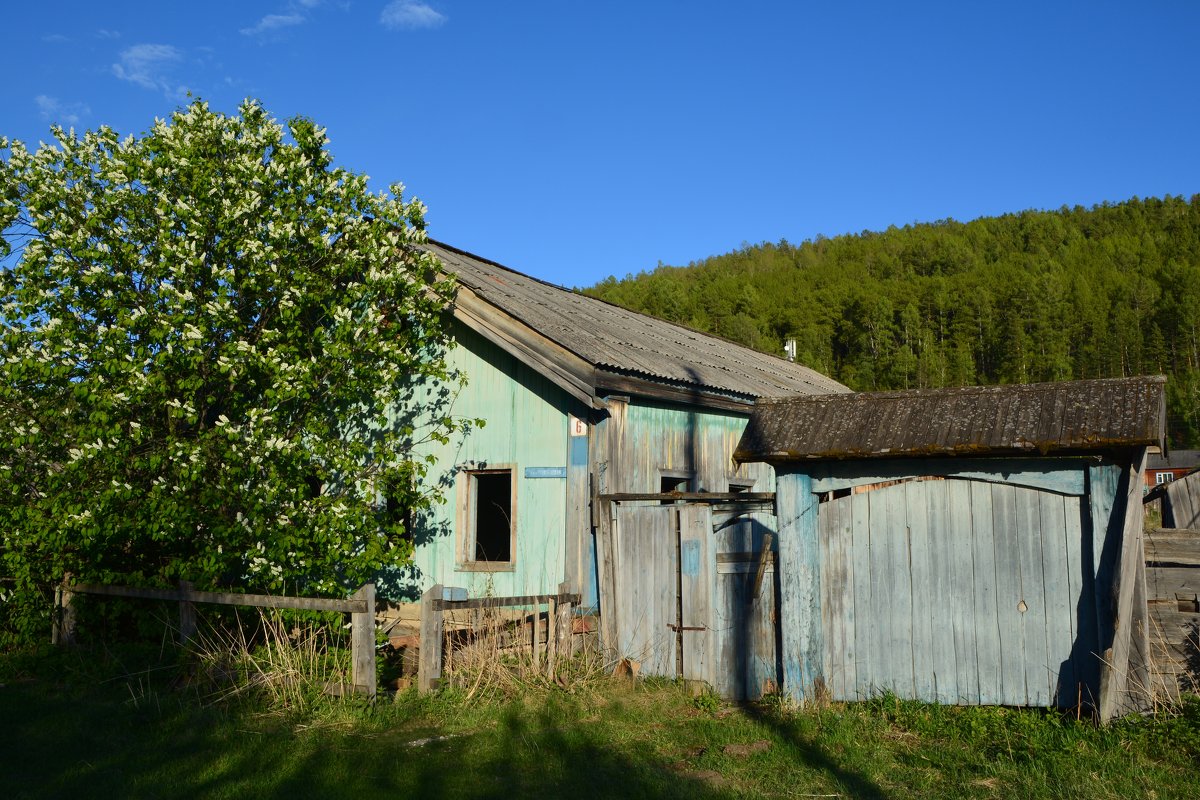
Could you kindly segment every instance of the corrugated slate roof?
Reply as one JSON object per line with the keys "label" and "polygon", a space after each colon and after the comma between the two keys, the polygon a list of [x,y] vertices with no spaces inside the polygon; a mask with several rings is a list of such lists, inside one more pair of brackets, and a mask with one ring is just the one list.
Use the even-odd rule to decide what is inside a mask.
{"label": "corrugated slate roof", "polygon": [[1080,452],[1124,446],[1162,445],[1165,431],[1165,380],[1164,376],[1033,384],[936,389],[768,399],[758,401],[733,458],[739,462],[910,456]]}
{"label": "corrugated slate roof", "polygon": [[489,303],[598,368],[620,374],[678,385],[698,387],[752,398],[849,391],[845,386],[807,367],[672,323],[645,315],[531,277],[444,244],[431,241],[428,247],[463,284]]}

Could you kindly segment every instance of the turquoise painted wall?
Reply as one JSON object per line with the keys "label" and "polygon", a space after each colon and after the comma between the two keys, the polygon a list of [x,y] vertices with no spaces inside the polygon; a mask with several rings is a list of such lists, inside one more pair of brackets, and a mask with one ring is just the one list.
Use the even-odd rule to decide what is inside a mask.
{"label": "turquoise painted wall", "polygon": [[[442,481],[443,503],[415,526],[417,546],[414,566],[403,577],[411,597],[434,583],[466,588],[472,597],[487,594],[503,596],[556,592],[562,578],[566,515],[566,478],[525,478],[526,469],[532,467],[566,468],[569,452],[568,414],[574,401],[549,381],[474,332],[458,324],[455,331],[457,342],[447,361],[469,378],[448,409],[453,416],[486,419],[486,425],[445,445],[433,444],[424,448],[437,459],[429,471],[429,481]],[[516,534],[515,567],[510,571],[480,572],[461,568],[457,562],[458,540],[463,535],[458,518],[457,483],[464,480],[461,469],[512,464],[516,483]]]}

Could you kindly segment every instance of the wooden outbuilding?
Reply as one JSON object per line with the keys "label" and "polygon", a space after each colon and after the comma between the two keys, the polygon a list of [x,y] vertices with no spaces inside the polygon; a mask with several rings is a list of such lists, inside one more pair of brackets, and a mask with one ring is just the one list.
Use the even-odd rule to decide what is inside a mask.
{"label": "wooden outbuilding", "polygon": [[[415,547],[414,565],[403,574],[379,577],[383,596],[414,599],[433,585],[465,588],[471,596],[530,596],[556,593],[564,580],[583,595],[583,608],[597,608],[595,530],[600,514],[593,497],[612,492],[687,492],[772,491],[773,471],[763,463],[734,468],[731,457],[758,397],[849,391],[844,386],[804,366],[654,318],[534,278],[446,244],[431,242],[428,247],[460,284],[453,310],[454,343],[447,361],[467,379],[455,397],[442,397],[437,413],[487,421],[464,437],[419,445],[432,461],[424,482],[439,485],[448,502],[411,521]],[[398,422],[420,430],[420,415],[434,404],[416,394],[411,407],[393,409]]]}
{"label": "wooden outbuilding", "polygon": [[769,462],[777,471],[779,668],[785,693],[801,701],[824,695],[840,700],[862,699],[887,691],[901,697],[952,704],[1093,707],[1104,720],[1140,706],[1150,693],[1142,518],[1142,476],[1148,447],[1164,445],[1165,378],[1152,377],[1010,386],[847,394],[760,400],[735,454],[737,462]]}
{"label": "wooden outbuilding", "polygon": [[1160,483],[1144,496],[1143,503],[1152,503],[1156,501],[1161,502],[1161,522],[1162,528],[1200,530],[1200,470],[1194,470],[1174,479]]}

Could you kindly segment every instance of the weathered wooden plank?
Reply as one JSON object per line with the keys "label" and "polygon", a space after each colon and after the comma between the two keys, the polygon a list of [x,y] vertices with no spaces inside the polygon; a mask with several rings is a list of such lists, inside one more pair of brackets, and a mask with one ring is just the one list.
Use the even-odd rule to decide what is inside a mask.
{"label": "weathered wooden plank", "polygon": [[[1084,472],[1079,468],[1080,459],[1067,458],[1057,459],[923,459],[920,463],[921,476],[939,476],[1024,486],[1064,494],[1083,495],[1085,490]],[[815,464],[809,468],[813,477],[813,492],[821,493],[913,477],[914,465],[913,460],[895,459],[880,459],[867,462],[853,460]]]}
{"label": "weathered wooden plank", "polygon": [[822,649],[818,584],[820,575],[819,552],[817,545],[817,503],[811,488],[811,480],[805,473],[781,473],[777,478],[777,493],[780,512],[779,525],[780,538],[778,551],[781,592],[779,607],[780,634],[782,647],[783,689],[794,701],[801,702],[810,697],[816,680],[821,677]]}
{"label": "weathered wooden plank", "polygon": [[1192,567],[1163,567],[1155,564],[1147,565],[1146,572],[1148,583],[1148,594],[1151,598],[1160,599],[1174,599],[1177,594],[1195,594],[1200,593],[1200,569]]}
{"label": "weathered wooden plank", "polygon": [[1085,704],[1093,706],[1097,699],[1095,692],[1098,686],[1099,648],[1092,554],[1093,541],[1090,500],[1064,504],[1065,543],[1067,551],[1069,593],[1075,600],[1075,613],[1072,617],[1074,640],[1067,677],[1060,676],[1060,682],[1066,691],[1060,690],[1064,700],[1063,705],[1069,707]]}
{"label": "weathered wooden plank", "polygon": [[440,599],[442,592],[442,586],[435,584],[422,595],[420,626],[420,649],[418,669],[418,691],[427,692],[437,687],[441,679],[442,669],[444,619],[442,611],[435,601]]}
{"label": "weathered wooden plank", "polygon": [[619,618],[621,605],[618,601],[615,559],[616,515],[616,503],[594,500],[601,510],[598,516],[598,526],[595,537],[597,565],[598,597],[600,612],[600,645],[607,660],[615,662],[619,650],[620,632]]}
{"label": "weathered wooden plank", "polygon": [[997,705],[1003,702],[1001,658],[1002,652],[997,603],[997,574],[991,485],[972,481],[970,488],[973,537],[972,541],[974,570],[974,604],[979,697],[978,702],[985,705]]}
{"label": "weathered wooden plank", "polygon": [[559,584],[559,595],[560,601],[557,608],[557,614],[555,622],[555,637],[557,641],[557,651],[560,658],[571,659],[574,655],[574,643],[573,630],[574,608],[580,604],[580,594],[572,592],[572,588],[578,584],[569,581],[565,581]]}
{"label": "weathered wooden plank", "polygon": [[[433,600],[444,610],[458,610],[511,607],[529,607],[541,605],[550,602],[569,602],[575,604],[581,603],[581,594],[556,594],[526,595],[507,597],[484,597],[459,600]],[[451,587],[444,587],[444,591]]]}
{"label": "weathered wooden plank", "polygon": [[875,577],[872,572],[872,552],[870,530],[870,494],[850,495],[845,501],[850,505],[852,570],[856,579],[849,613],[854,625],[855,659],[855,678],[853,693],[842,699],[849,700],[863,700],[875,695],[877,686],[874,681],[874,652],[871,647],[875,636],[876,626],[872,608],[872,589]]}
{"label": "weathered wooden plank", "polygon": [[746,671],[745,698],[752,700],[760,699],[764,692],[777,690],[780,682],[776,658],[776,619],[777,615],[776,588],[778,581],[775,569],[772,565],[766,570],[759,601],[750,607],[748,627],[750,633],[749,648],[746,654]]}
{"label": "weathered wooden plank", "polygon": [[[375,639],[375,585],[367,582],[352,596],[366,607],[364,611],[352,613],[351,618],[352,681],[356,691],[374,699],[377,693],[377,681]],[[439,617],[441,612],[436,612]]]}
{"label": "weathered wooden plank", "polygon": [[844,697],[847,691],[847,663],[850,657],[847,642],[847,619],[852,608],[846,601],[847,592],[853,590],[849,583],[849,554],[846,546],[849,524],[849,504],[843,499],[821,505],[819,514],[823,515],[828,511],[828,519],[820,535],[822,584],[825,590],[822,599],[823,634],[825,643],[826,660],[824,673],[827,687],[836,697]]}
{"label": "weathered wooden plank", "polygon": [[[958,703],[958,674],[956,658],[956,605],[961,605],[965,598],[954,595],[953,569],[955,562],[955,549],[969,548],[969,537],[951,536],[947,528],[953,502],[964,502],[965,492],[956,493],[952,491],[956,484],[962,488],[963,481],[949,480],[926,483],[926,512],[928,531],[928,543],[926,555],[929,565],[927,612],[930,623],[930,650],[933,681],[933,701],[944,704]],[[914,547],[914,562],[918,553]],[[917,580],[914,572],[914,586]]]}
{"label": "weathered wooden plank", "polygon": [[343,600],[219,592],[176,589],[149,589],[91,584],[72,584],[69,592],[87,594],[198,603],[207,603],[256,607],[279,608],[357,613],[365,610],[363,603],[356,599]]}
{"label": "weathered wooden plank", "polygon": [[715,554],[711,545],[711,517],[707,506],[689,505],[678,508],[680,528],[680,563],[683,637],[683,676],[685,680],[701,681],[710,686],[716,686],[715,641],[713,608],[716,571]]}
{"label": "weathered wooden plank", "polygon": [[655,590],[652,595],[653,609],[653,628],[657,633],[654,643],[655,652],[654,667],[657,674],[669,677],[678,677],[677,637],[669,625],[678,623],[679,587],[678,558],[679,540],[677,530],[677,509],[665,509],[660,528],[661,533],[656,532],[651,555],[653,563],[645,570],[651,573]]}
{"label": "weathered wooden plank", "polygon": [[[886,605],[876,605],[875,610],[885,628],[882,665],[886,678],[883,685],[902,697],[914,697],[915,688],[912,638],[913,600],[910,559],[910,532],[908,528],[905,486],[899,485],[872,492],[872,535],[883,534],[887,554],[886,571],[880,584],[889,599]],[[876,508],[883,511],[882,524],[876,524]]]}
{"label": "weathered wooden plank", "polygon": [[1073,687],[1074,675],[1070,665],[1071,650],[1075,642],[1074,622],[1077,611],[1078,595],[1071,592],[1070,569],[1068,550],[1066,517],[1068,505],[1077,505],[1077,500],[1043,493],[1037,497],[1038,505],[1045,618],[1045,644],[1047,676],[1050,694],[1048,705],[1074,705],[1076,698],[1075,690],[1066,687]]}
{"label": "weathered wooden plank", "polygon": [[1095,599],[1097,641],[1099,654],[1111,646],[1115,608],[1111,589],[1122,526],[1114,521],[1114,509],[1118,500],[1118,488],[1121,476],[1120,465],[1104,463],[1088,467],[1089,501],[1091,523],[1092,588]]}
{"label": "weathered wooden plank", "polygon": [[1200,473],[1193,473],[1185,477],[1171,482],[1166,489],[1166,501],[1164,505],[1164,522],[1169,515],[1171,524],[1174,528],[1192,528],[1200,525],[1200,488]]}
{"label": "weathered wooden plank", "polygon": [[1059,665],[1050,663],[1047,636],[1049,606],[1046,595],[1046,579],[1043,555],[1040,496],[1051,496],[1023,488],[1013,488],[1016,507],[1016,535],[1020,572],[1020,599],[1017,618],[1022,628],[1024,647],[1025,681],[1028,705],[1044,707],[1052,704]]}
{"label": "weathered wooden plank", "polygon": [[755,572],[755,577],[750,589],[749,604],[753,605],[757,603],[761,594],[764,576],[768,565],[774,564],[774,554],[772,550],[774,535],[768,532],[762,536]]}
{"label": "weathered wooden plank", "polygon": [[944,499],[944,481],[930,482],[911,482],[903,485],[909,536],[909,568],[912,599],[912,619],[910,637],[915,698],[931,702],[938,701],[937,672],[933,650],[934,643],[933,622],[935,613],[940,614],[942,606],[935,604],[933,593],[934,569],[932,563],[932,550],[930,542],[929,496],[932,491]]}
{"label": "weathered wooden plank", "polygon": [[1147,563],[1169,566],[1193,566],[1200,567],[1200,536],[1194,533],[1174,534],[1152,531],[1145,536],[1144,544]]}
{"label": "weathered wooden plank", "polygon": [[1023,706],[1028,704],[1025,668],[1026,654],[1020,606],[1023,602],[1021,594],[1021,563],[1017,537],[1016,496],[1013,487],[992,485],[993,526],[995,554],[997,616],[1000,635],[1001,704]]}
{"label": "weathered wooden plank", "polygon": [[663,535],[656,523],[654,508],[623,507],[621,515],[619,560],[620,578],[624,591],[620,599],[627,603],[622,614],[622,625],[629,630],[621,656],[636,661],[641,665],[641,675],[660,674],[656,668],[656,655],[653,642],[658,630],[653,615],[652,599],[654,592],[651,582],[654,576],[653,571],[645,568],[651,561],[654,540]]}
{"label": "weathered wooden plank", "polygon": [[1144,569],[1144,550],[1142,544],[1143,518],[1141,503],[1141,477],[1144,472],[1146,450],[1142,447],[1130,464],[1123,466],[1119,495],[1114,506],[1114,520],[1119,527],[1119,546],[1111,593],[1115,596],[1116,606],[1113,622],[1112,654],[1108,662],[1108,680],[1101,682],[1100,716],[1103,721],[1145,707],[1149,699],[1149,678],[1147,661],[1149,650]]}
{"label": "weathered wooden plank", "polygon": [[841,699],[853,698],[856,692],[857,680],[857,665],[855,601],[857,587],[854,567],[855,557],[853,549],[853,521],[854,505],[847,497],[837,501],[841,510],[839,527],[837,533],[841,559],[845,572],[844,584],[841,588],[839,602],[842,618],[842,654],[840,668],[842,675]]}
{"label": "weathered wooden plank", "polygon": [[[935,546],[935,552],[946,552],[949,565],[948,609],[953,635],[953,656],[955,667],[955,682],[953,695],[945,702],[971,704],[979,703],[979,671],[976,650],[976,635],[979,624],[976,618],[975,599],[974,533],[973,528],[971,486],[980,484],[959,480],[947,480],[946,484],[948,492],[945,508],[941,510],[947,523],[943,548]],[[983,622],[990,626],[990,619]]]}

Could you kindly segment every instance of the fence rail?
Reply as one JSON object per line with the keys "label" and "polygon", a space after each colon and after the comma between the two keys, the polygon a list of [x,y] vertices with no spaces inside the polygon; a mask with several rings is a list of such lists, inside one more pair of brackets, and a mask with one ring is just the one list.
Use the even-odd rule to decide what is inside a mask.
{"label": "fence rail", "polygon": [[375,587],[373,583],[364,584],[350,598],[345,600],[200,591],[194,589],[189,582],[181,581],[178,589],[154,589],[94,584],[73,584],[66,581],[56,589],[56,611],[52,636],[53,644],[73,643],[75,623],[72,599],[77,594],[169,601],[179,603],[179,638],[182,644],[189,641],[196,633],[195,603],[269,608],[343,612],[351,615],[352,682],[354,691],[373,697],[377,694],[374,609],[375,605]]}
{"label": "fence rail", "polygon": [[538,664],[542,656],[540,629],[541,606],[546,606],[546,627],[545,654],[547,671],[553,674],[560,655],[570,656],[572,648],[572,630],[573,608],[581,603],[581,595],[572,591],[569,582],[560,583],[558,594],[468,598],[464,589],[434,585],[422,595],[420,615],[420,657],[418,669],[418,691],[426,692],[436,688],[441,680],[443,668],[444,612],[448,610],[485,609],[511,607],[534,607],[529,624],[529,643],[534,665]]}

